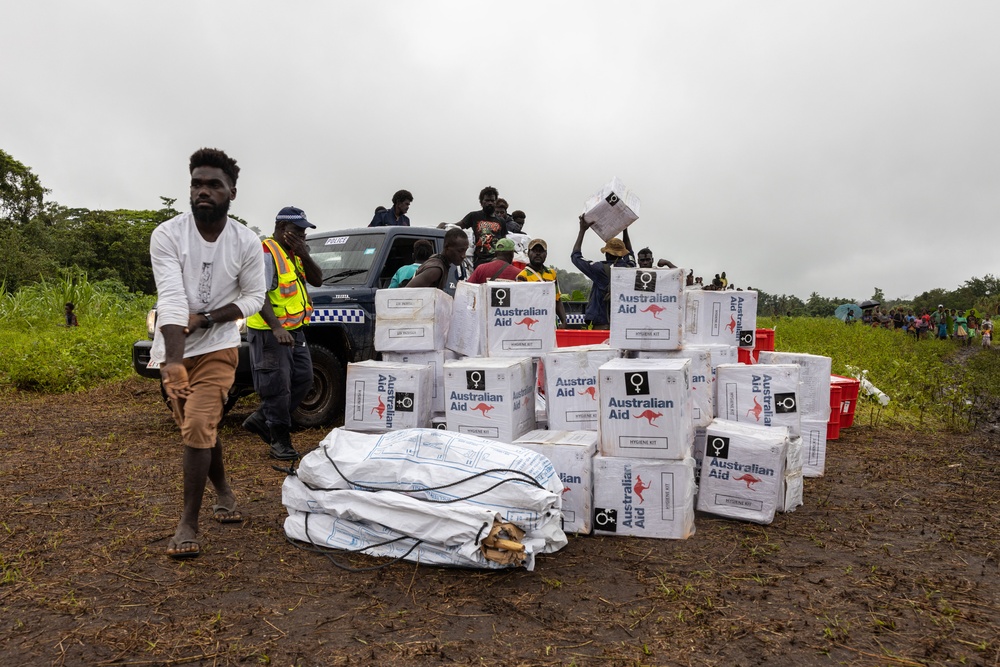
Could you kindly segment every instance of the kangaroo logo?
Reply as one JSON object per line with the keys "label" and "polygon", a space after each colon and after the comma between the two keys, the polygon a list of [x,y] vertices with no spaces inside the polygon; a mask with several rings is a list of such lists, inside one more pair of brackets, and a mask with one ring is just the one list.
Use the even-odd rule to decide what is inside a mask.
{"label": "kangaroo logo", "polygon": [[641,479],[641,476],[637,475],[637,481],[633,488],[633,490],[640,500],[640,504],[642,504],[644,500],[642,492],[650,488],[652,483],[647,483],[644,485]]}
{"label": "kangaroo logo", "polygon": [[479,404],[470,409],[480,411],[485,418],[489,418],[487,412],[488,412],[494,409],[494,406],[483,403],[479,403]]}
{"label": "kangaroo logo", "polygon": [[525,317],[520,321],[514,324],[521,325],[525,325],[529,331],[534,331],[533,326],[538,323],[538,320],[529,317]]}
{"label": "kangaroo logo", "polygon": [[756,421],[760,422],[760,416],[763,410],[762,406],[758,401],[756,396],[753,397],[754,406],[746,412],[748,417],[752,413],[755,417]]}
{"label": "kangaroo logo", "polygon": [[737,481],[743,481],[747,483],[747,489],[754,490],[752,485],[761,481],[760,479],[748,473],[747,473],[739,477],[732,478]]}
{"label": "kangaroo logo", "polygon": [[589,395],[593,399],[591,400],[596,400],[596,389],[594,386],[590,386],[581,392],[581,394]]}
{"label": "kangaroo logo", "polygon": [[386,407],[381,395],[378,395],[378,405],[372,408],[370,414],[377,412],[380,419],[383,419]]}
{"label": "kangaroo logo", "polygon": [[663,416],[663,413],[655,412],[649,409],[648,409],[637,415],[633,415],[634,419],[643,418],[648,420],[650,426],[657,427],[659,426],[653,422],[658,418]]}
{"label": "kangaroo logo", "polygon": [[732,315],[731,318],[730,323],[726,325],[726,328],[730,330],[729,331],[731,334],[735,332],[736,322],[735,318]]}
{"label": "kangaroo logo", "polygon": [[659,314],[665,310],[664,308],[656,304],[651,304],[646,308],[641,310],[640,312],[648,312],[652,314],[655,319],[660,320]]}

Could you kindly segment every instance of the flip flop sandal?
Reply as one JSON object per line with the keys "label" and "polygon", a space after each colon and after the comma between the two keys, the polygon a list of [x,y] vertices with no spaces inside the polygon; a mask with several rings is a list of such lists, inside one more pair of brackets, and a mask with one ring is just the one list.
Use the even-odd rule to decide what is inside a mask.
{"label": "flip flop sandal", "polygon": [[221,524],[240,523],[243,521],[242,515],[234,504],[232,508],[217,504],[212,507],[214,520]]}
{"label": "flip flop sandal", "polygon": [[[196,558],[200,556],[200,543],[195,540],[183,540],[176,543],[172,538],[167,549],[167,556],[176,560],[180,560]],[[189,551],[176,551],[171,554],[171,549],[180,549],[186,545],[195,545],[198,549]]]}

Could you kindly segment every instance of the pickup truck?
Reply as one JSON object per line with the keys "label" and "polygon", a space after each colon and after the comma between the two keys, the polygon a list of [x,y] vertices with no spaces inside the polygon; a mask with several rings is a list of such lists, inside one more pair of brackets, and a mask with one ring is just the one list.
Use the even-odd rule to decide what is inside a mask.
{"label": "pickup truck", "polygon": [[[344,422],[346,363],[374,359],[375,290],[388,287],[392,277],[401,266],[411,263],[414,243],[421,238],[431,240],[437,253],[443,249],[444,230],[424,227],[368,227],[312,234],[307,238],[310,254],[323,271],[323,287],[308,287],[314,309],[306,334],[312,357],[314,376],[313,386],[292,417],[300,427],[337,426]],[[254,393],[248,347],[244,335],[234,384],[230,391],[226,406],[227,412],[241,397]],[[141,376],[160,379],[159,369],[149,367],[152,333],[155,326],[155,311],[147,319],[148,339],[135,342],[132,353],[134,370]]]}

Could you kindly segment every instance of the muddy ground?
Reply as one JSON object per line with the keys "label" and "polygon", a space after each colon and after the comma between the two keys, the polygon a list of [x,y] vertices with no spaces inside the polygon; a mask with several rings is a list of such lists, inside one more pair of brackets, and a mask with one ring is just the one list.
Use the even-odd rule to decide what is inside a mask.
{"label": "muddy ground", "polygon": [[[299,550],[284,539],[279,473],[273,471],[261,442],[238,426],[255,404],[245,398],[225,420],[222,431],[230,474],[247,521],[223,526],[209,519],[210,490],[202,523],[202,557],[177,563],[163,554],[180,512],[181,482],[178,436],[153,382],[136,379],[98,391],[68,396],[9,395],[0,398],[0,478],[3,482],[0,503],[0,662],[4,665],[441,665],[836,665],[1000,665],[1000,451],[996,436],[930,435],[857,425],[829,445],[826,477],[806,480],[805,506],[764,526],[698,516],[696,536],[684,541],[573,537],[564,551],[539,558],[535,571],[475,572],[401,564],[365,573],[343,572],[321,555]],[[295,440],[309,450],[324,433],[306,430]],[[357,567],[379,564],[371,558],[338,557]]]}

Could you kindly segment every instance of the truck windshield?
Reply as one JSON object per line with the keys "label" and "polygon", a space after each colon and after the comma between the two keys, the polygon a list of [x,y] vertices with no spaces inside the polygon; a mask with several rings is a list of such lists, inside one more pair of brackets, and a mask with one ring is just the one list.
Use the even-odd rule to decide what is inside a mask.
{"label": "truck windshield", "polygon": [[324,284],[359,285],[368,283],[368,273],[378,255],[385,236],[380,234],[362,234],[328,237],[307,240],[310,255],[322,270]]}

